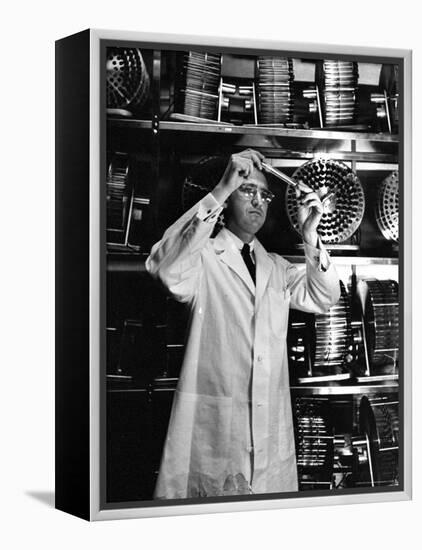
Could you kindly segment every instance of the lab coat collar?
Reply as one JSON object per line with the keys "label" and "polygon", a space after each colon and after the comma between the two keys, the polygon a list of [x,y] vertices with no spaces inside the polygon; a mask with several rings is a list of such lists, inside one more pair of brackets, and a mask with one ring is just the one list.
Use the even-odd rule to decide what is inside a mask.
{"label": "lab coat collar", "polygon": [[254,249],[256,268],[256,288],[253,282],[245,263],[236,245],[227,230],[224,227],[213,240],[213,245],[217,255],[220,259],[242,279],[252,294],[256,296],[255,301],[255,307],[258,307],[263,294],[268,282],[272,268],[272,262],[264,248],[255,237],[254,242]]}
{"label": "lab coat collar", "polygon": [[[241,239],[227,228],[224,228],[228,235],[234,242],[238,249],[241,251],[243,247],[244,243]],[[249,243],[248,243],[250,248],[250,252],[253,253],[254,249],[255,238]]]}

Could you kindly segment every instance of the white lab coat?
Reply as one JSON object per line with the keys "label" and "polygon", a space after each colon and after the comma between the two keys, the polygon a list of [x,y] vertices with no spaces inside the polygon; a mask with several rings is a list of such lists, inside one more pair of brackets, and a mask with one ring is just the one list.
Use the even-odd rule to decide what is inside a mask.
{"label": "white lab coat", "polygon": [[[334,266],[329,263],[326,272],[319,270],[321,250],[305,245],[306,271],[299,272],[297,268],[277,254],[268,253],[255,238],[256,289],[238,249],[225,228],[214,239],[210,238],[216,218],[215,212],[206,222],[198,217],[199,202],[170,227],[152,250],[146,264],[148,271],[160,280],[177,300],[188,303],[191,311],[188,338],[178,386],[176,390],[154,498],[171,499],[255,493],[275,493],[298,490],[286,346],[289,306],[311,312],[323,312],[339,300],[339,282]],[[201,204],[207,204],[207,196]]]}

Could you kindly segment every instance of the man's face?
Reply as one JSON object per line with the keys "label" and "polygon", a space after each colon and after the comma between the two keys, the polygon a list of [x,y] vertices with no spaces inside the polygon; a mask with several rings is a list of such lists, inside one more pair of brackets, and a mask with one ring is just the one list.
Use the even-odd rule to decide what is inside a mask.
{"label": "man's face", "polygon": [[256,234],[263,225],[267,216],[268,204],[261,196],[260,190],[268,190],[268,185],[264,174],[256,168],[250,174],[245,180],[244,184],[249,185],[249,184],[257,186],[258,191],[253,198],[249,198],[244,195],[240,189],[233,192],[227,201],[226,218],[226,224],[229,229],[243,240],[245,236],[252,236]]}

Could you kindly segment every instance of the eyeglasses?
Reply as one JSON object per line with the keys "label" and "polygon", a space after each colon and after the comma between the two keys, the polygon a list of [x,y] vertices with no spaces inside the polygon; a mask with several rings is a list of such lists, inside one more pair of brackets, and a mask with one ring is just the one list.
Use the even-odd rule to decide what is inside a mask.
{"label": "eyeglasses", "polygon": [[244,197],[250,200],[254,199],[259,193],[262,200],[268,204],[272,201],[275,195],[270,191],[266,189],[261,188],[254,184],[242,184],[238,189]]}

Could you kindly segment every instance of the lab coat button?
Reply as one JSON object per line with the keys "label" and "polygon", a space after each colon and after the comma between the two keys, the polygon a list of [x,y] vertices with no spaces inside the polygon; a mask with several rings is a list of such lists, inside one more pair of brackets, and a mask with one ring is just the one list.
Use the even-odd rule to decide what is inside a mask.
{"label": "lab coat button", "polygon": [[263,358],[261,355],[258,355],[257,357],[257,361],[260,362],[262,362]]}

